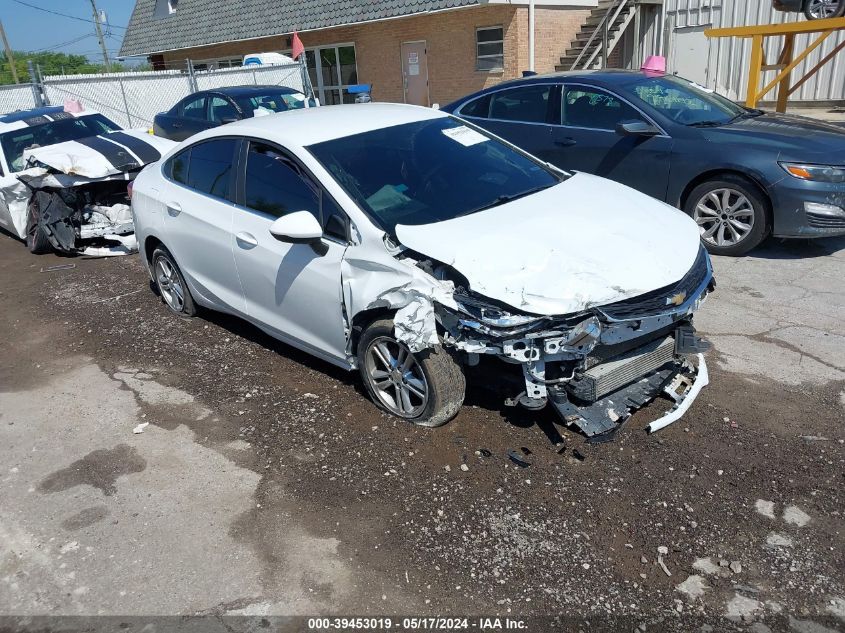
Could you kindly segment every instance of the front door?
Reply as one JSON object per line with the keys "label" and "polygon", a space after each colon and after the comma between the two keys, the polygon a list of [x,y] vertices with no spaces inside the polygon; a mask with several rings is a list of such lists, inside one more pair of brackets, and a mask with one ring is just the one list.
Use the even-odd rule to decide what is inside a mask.
{"label": "front door", "polygon": [[427,61],[427,46],[425,41],[401,43],[401,50],[402,70],[404,86],[404,97],[405,103],[428,107],[430,104],[429,95]]}
{"label": "front door", "polygon": [[323,192],[299,171],[296,165],[280,149],[250,140],[243,176],[242,198],[234,213],[232,229],[232,247],[246,302],[246,311],[252,321],[284,338],[301,343],[312,352],[336,359],[345,359],[346,338],[342,305],[341,263],[347,244],[327,236],[317,245],[285,243],[277,240],[268,231],[276,218],[297,211],[309,211],[320,220]]}
{"label": "front door", "polygon": [[658,199],[665,200],[668,186],[671,153],[673,142],[671,138],[663,134],[655,136],[623,136],[616,132],[617,124],[624,121],[647,120],[638,110],[612,93],[597,87],[573,84],[564,86],[560,101],[560,125],[553,126],[552,145],[554,157],[547,159],[562,169],[584,171],[622,183]]}

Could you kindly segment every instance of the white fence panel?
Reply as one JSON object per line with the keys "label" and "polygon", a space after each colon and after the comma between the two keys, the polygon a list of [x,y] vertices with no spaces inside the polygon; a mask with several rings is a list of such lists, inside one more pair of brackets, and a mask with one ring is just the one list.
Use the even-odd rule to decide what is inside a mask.
{"label": "white fence panel", "polygon": [[19,110],[30,109],[36,107],[34,88],[33,84],[20,84],[18,85],[0,86],[0,115],[10,113]]}
{"label": "white fence panel", "polygon": [[300,64],[288,64],[286,65],[251,66],[244,67],[196,72],[195,77],[199,90],[205,90],[231,86],[250,85],[276,85],[289,87],[304,92],[302,77],[302,70]]}
{"label": "white fence panel", "polygon": [[152,71],[148,72],[100,74],[96,75],[76,75],[49,77],[44,79],[45,94],[52,105],[60,105],[69,97],[81,100],[83,105],[101,112],[122,126],[129,128],[150,126],[156,113],[168,109],[179,100],[191,92],[187,75],[178,71]]}

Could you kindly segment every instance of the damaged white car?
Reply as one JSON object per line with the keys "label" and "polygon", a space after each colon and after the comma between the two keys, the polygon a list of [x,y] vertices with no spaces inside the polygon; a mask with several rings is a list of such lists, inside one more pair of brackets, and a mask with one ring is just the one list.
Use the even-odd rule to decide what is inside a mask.
{"label": "damaged white car", "polygon": [[375,403],[391,413],[421,425],[436,426],[451,420],[463,402],[467,375],[493,382],[510,403],[534,409],[551,404],[565,422],[592,436],[611,432],[633,412],[664,392],[675,401],[671,411],[651,425],[652,431],[680,417],[707,381],[703,342],[692,327],[692,315],[714,285],[708,254],[700,247],[698,226],[682,212],[617,183],[585,174],[567,174],[448,114],[415,106],[368,104],[295,111],[239,122],[197,135],[137,176],[131,202],[143,260],[166,305],[178,315],[194,315],[198,305],[239,315],[279,339],[347,369],[357,368]]}
{"label": "damaged white car", "polygon": [[67,253],[83,253],[91,255],[121,255],[137,250],[128,198],[127,185],[144,165],[159,160],[162,154],[175,145],[172,141],[152,137],[143,130],[124,130],[100,113],[82,109],[78,102],[68,111],[64,106],[46,107],[0,116],[0,226],[25,241],[33,253],[49,252],[53,249]]}

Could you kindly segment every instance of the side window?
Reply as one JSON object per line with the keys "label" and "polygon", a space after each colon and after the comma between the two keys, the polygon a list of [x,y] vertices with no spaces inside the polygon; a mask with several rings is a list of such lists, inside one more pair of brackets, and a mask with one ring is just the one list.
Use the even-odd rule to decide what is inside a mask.
{"label": "side window", "polygon": [[642,116],[631,106],[603,90],[579,86],[565,87],[564,97],[561,101],[561,119],[564,125],[603,130],[614,130],[617,123],[624,121],[642,120]]}
{"label": "side window", "polygon": [[164,168],[164,173],[175,181],[183,184],[187,184],[188,168],[190,157],[190,147],[176,155],[168,161]]}
{"label": "side window", "polygon": [[217,123],[224,123],[224,121],[235,119],[239,119],[240,117],[233,104],[228,100],[222,97],[216,96],[212,96],[210,103],[210,116],[211,120]]}
{"label": "side window", "polygon": [[459,116],[466,116],[480,118],[488,118],[490,107],[491,96],[489,94],[471,101],[460,108]]}
{"label": "side window", "polygon": [[206,117],[205,111],[206,99],[204,96],[184,103],[181,108],[181,116],[196,119],[205,119]]}
{"label": "side window", "polygon": [[230,192],[230,185],[232,168],[237,141],[233,139],[217,139],[191,146],[189,164],[186,183],[188,187],[215,197],[226,199],[231,199]]}
{"label": "side window", "polygon": [[542,123],[548,121],[548,105],[552,86],[548,85],[528,85],[493,93],[489,110],[490,118],[510,121]]}
{"label": "side window", "polygon": [[311,212],[316,218],[320,219],[319,204],[319,197],[315,188],[300,173],[297,167],[281,153],[273,148],[261,143],[251,142],[247,158],[244,188],[246,206],[274,217],[279,217],[289,213],[305,210]]}

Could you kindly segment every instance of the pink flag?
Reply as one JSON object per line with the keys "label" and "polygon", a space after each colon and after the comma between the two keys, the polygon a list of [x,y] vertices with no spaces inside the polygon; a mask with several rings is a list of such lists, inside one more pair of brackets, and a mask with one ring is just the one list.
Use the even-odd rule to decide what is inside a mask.
{"label": "pink flag", "polygon": [[295,61],[305,51],[304,46],[298,35],[296,31],[294,31],[292,39],[292,57]]}

